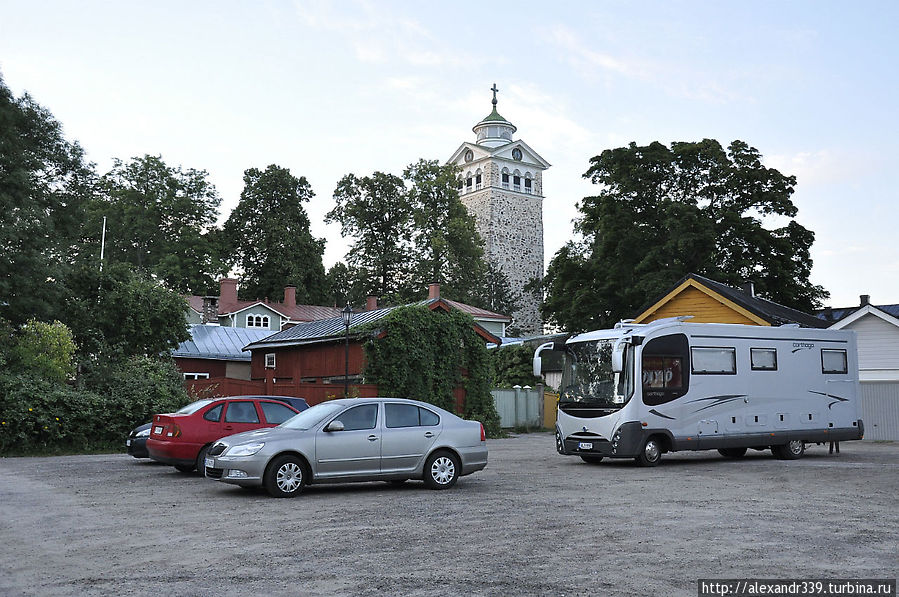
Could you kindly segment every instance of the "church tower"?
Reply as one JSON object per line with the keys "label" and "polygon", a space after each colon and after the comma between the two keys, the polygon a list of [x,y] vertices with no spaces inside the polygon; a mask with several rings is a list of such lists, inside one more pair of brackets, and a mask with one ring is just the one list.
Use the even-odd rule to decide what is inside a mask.
{"label": "church tower", "polygon": [[544,256],[542,208],[543,199],[542,172],[551,166],[522,140],[512,140],[517,128],[497,112],[497,90],[494,83],[491,113],[472,128],[477,138],[474,143],[464,142],[447,161],[459,166],[461,171],[460,194],[461,200],[475,219],[478,231],[484,242],[485,257],[508,278],[513,292],[520,295],[518,310],[511,314],[513,318],[512,326],[519,328],[525,334],[540,334],[543,330],[542,319],[539,312],[539,297],[523,289],[531,280],[543,278]]}

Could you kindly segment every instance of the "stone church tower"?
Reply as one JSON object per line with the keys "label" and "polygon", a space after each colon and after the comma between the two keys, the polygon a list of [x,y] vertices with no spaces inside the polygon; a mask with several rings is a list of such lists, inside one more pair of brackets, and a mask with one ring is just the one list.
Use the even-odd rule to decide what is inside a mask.
{"label": "stone church tower", "polygon": [[538,296],[524,291],[524,286],[534,279],[543,279],[544,255],[542,205],[543,201],[542,172],[551,166],[522,140],[512,140],[517,128],[498,113],[496,94],[498,90],[494,84],[491,113],[472,128],[476,136],[476,143],[464,142],[447,161],[460,167],[462,176],[459,189],[461,200],[475,218],[478,231],[485,244],[485,257],[506,275],[514,292],[521,296],[518,310],[512,314],[512,325],[528,335],[542,333],[543,329]]}

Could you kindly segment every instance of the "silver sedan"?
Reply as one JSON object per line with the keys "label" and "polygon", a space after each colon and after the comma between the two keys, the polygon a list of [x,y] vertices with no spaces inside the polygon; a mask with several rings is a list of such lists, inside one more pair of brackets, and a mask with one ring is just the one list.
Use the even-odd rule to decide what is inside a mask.
{"label": "silver sedan", "polygon": [[328,401],[309,408],[275,428],[255,430],[226,437],[213,444],[205,461],[206,477],[226,483],[249,487],[263,485],[270,495],[277,497],[297,496],[307,484],[381,480],[399,484],[410,479],[421,479],[432,489],[448,489],[461,477],[483,469],[487,463],[487,449],[484,428],[479,422],[464,420],[447,411],[419,401],[393,398],[361,398]]}

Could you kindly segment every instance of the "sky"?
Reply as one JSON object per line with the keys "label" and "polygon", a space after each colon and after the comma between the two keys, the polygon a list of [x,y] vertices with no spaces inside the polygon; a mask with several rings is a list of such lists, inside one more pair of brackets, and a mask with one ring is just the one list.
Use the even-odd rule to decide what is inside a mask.
{"label": "sky", "polygon": [[338,179],[351,172],[361,177],[379,171],[397,174],[419,158],[447,160],[463,141],[475,142],[472,127],[491,112],[491,85],[498,85],[498,111],[519,128],[516,134],[553,166],[544,173],[544,229],[546,262],[572,235],[577,201],[598,191],[582,177],[592,157],[607,149],[635,143],[740,139],[762,152],[765,165],[796,176],[797,221],[816,233],[811,281],[829,290],[831,307],[855,306],[864,293],[876,304],[899,303],[899,253],[893,140],[899,139],[899,35],[899,1],[619,2],[403,2],[397,1],[151,2],[0,0],[0,75],[17,96],[27,91],[62,123],[67,138],[78,141],[103,173],[115,159],[158,154],[170,165],[206,170],[222,198],[222,222],[239,200],[244,169],[277,164],[307,178],[316,195],[307,206],[314,236],[326,239],[325,266],[343,259],[347,244],[337,225],[323,224]]}

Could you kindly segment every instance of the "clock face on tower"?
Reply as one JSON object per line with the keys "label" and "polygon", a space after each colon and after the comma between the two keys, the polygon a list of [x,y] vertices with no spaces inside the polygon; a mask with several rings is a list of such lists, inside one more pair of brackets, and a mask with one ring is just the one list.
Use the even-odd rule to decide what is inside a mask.
{"label": "clock face on tower", "polygon": [[471,162],[473,159],[473,150],[469,149],[465,151],[464,156],[464,161],[467,162]]}
{"label": "clock face on tower", "polygon": [[522,157],[522,153],[520,149],[516,148],[512,150],[512,155],[513,159],[517,161],[521,161]]}

